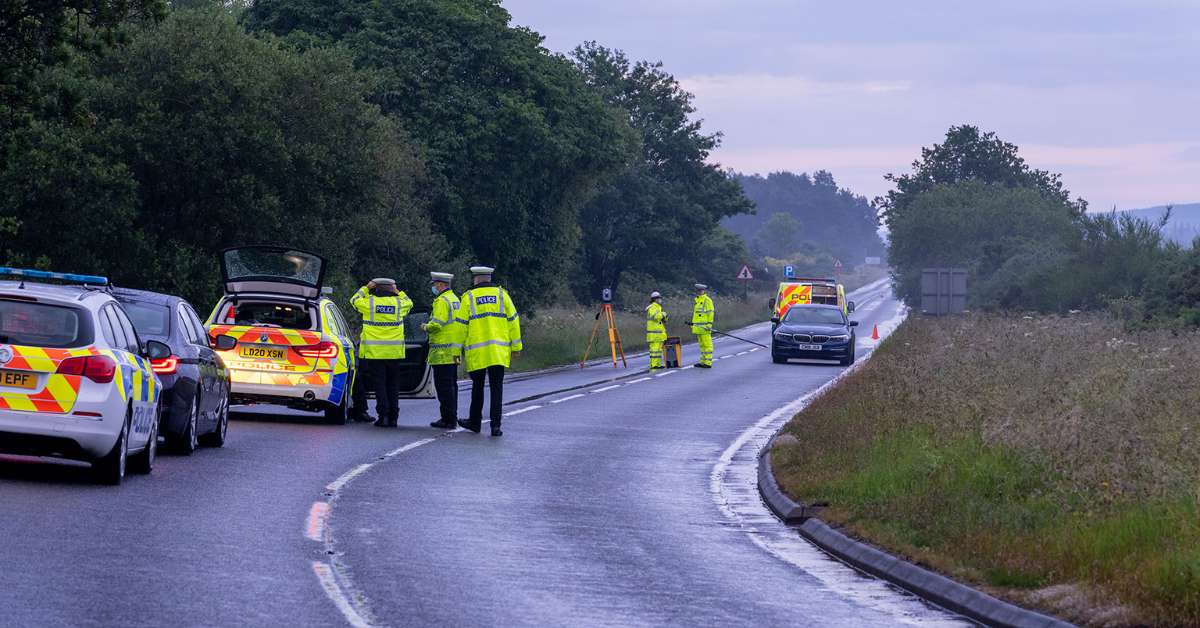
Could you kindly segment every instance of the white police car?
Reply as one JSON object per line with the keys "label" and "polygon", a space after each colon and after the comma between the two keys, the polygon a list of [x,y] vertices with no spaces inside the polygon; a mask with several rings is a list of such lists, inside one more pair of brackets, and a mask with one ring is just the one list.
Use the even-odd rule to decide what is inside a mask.
{"label": "white police car", "polygon": [[[170,357],[170,347],[158,341],[141,342],[124,308],[102,288],[109,282],[101,277],[8,268],[0,268],[0,274],[21,278],[13,281],[0,281],[0,453],[68,458],[91,462],[96,479],[107,484],[120,484],[128,464],[135,472],[150,473],[156,455],[159,425],[161,384],[149,360]],[[82,285],[58,285],[33,283],[30,279],[50,279]]]}

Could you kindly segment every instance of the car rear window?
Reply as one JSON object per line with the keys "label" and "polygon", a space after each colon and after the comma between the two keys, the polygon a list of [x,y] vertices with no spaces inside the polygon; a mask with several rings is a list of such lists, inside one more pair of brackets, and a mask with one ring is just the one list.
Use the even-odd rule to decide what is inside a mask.
{"label": "car rear window", "polygon": [[[316,319],[309,306],[296,303],[265,302],[259,301],[252,302],[240,301],[235,305],[229,302],[223,304],[216,323],[237,325],[300,330],[318,330]],[[233,316],[229,317],[231,308]]]}
{"label": "car rear window", "polygon": [[839,325],[845,325],[845,318],[840,310],[797,306],[793,306],[788,310],[782,322],[796,324]]}
{"label": "car rear window", "polygon": [[139,335],[169,336],[169,320],[170,310],[166,306],[141,302],[132,302],[123,300],[121,301],[135,328]]}
{"label": "car rear window", "polygon": [[84,309],[34,302],[0,300],[0,343],[49,348],[74,348],[90,345],[93,341],[93,329],[90,313]]}

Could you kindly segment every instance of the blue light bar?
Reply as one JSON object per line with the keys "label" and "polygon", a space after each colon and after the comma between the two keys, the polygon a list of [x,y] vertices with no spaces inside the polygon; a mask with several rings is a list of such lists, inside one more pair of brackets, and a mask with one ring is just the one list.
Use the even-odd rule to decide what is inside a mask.
{"label": "blue light bar", "polygon": [[101,285],[108,285],[108,278],[101,276],[95,276],[65,273],[59,273],[26,269],[21,269],[4,267],[0,267],[0,275],[7,275],[16,276],[33,279],[49,279],[60,280],[75,283]]}

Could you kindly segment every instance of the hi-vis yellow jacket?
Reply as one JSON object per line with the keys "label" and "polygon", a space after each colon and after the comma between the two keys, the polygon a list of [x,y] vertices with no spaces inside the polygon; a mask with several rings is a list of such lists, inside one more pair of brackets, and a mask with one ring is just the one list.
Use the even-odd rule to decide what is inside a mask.
{"label": "hi-vis yellow jacket", "polygon": [[699,295],[695,298],[695,302],[692,320],[692,329],[695,334],[700,335],[711,335],[712,325],[715,315],[715,307],[711,298],[707,295]]}
{"label": "hi-vis yellow jacket", "polygon": [[399,359],[405,357],[405,343],[404,318],[412,308],[413,304],[404,292],[392,296],[382,297],[372,295],[365,285],[351,299],[351,304],[363,317],[363,328],[359,345],[359,357],[369,359]]}
{"label": "hi-vis yellow jacket", "polygon": [[667,316],[658,302],[652,302],[647,308],[647,326],[646,337],[648,343],[657,343],[664,342],[666,338],[666,332],[664,323]]}
{"label": "hi-vis yellow jacket", "polygon": [[466,325],[464,346],[467,371],[474,371],[496,365],[511,366],[511,352],[522,350],[519,319],[515,306],[507,293],[498,285],[487,282],[476,286],[462,295],[462,304],[458,311],[458,320]]}
{"label": "hi-vis yellow jacket", "polygon": [[430,320],[426,326],[429,337],[430,347],[428,361],[429,365],[454,364],[454,358],[462,355],[466,330],[466,325],[458,320],[460,301],[452,290],[445,290],[434,301]]}

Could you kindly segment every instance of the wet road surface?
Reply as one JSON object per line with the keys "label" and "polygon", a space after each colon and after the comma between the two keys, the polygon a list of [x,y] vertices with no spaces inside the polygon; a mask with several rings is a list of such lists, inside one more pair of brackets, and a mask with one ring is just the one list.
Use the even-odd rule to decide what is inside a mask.
{"label": "wet road surface", "polygon": [[[185,457],[161,455],[152,478],[131,476],[121,488],[90,485],[83,467],[0,461],[2,624],[38,626],[433,625],[801,625],[822,626],[968,625],[896,590],[829,560],[767,514],[753,487],[753,461],[759,447],[795,411],[777,412],[837,377],[842,366],[771,362],[768,351],[730,339],[716,340],[714,369],[674,369],[651,376],[644,357],[632,361],[630,370],[594,366],[512,377],[506,382],[505,436],[444,431],[426,427],[437,416],[435,401],[405,401],[399,429],[383,430],[364,424],[325,426],[296,413],[261,407],[234,416],[227,445]],[[858,293],[859,356],[871,349],[870,330],[877,323],[885,334],[898,320],[899,306],[884,286]],[[768,324],[738,334],[769,345]],[[684,347],[685,366],[698,356],[693,345]],[[459,402],[464,417],[469,383]]]}

